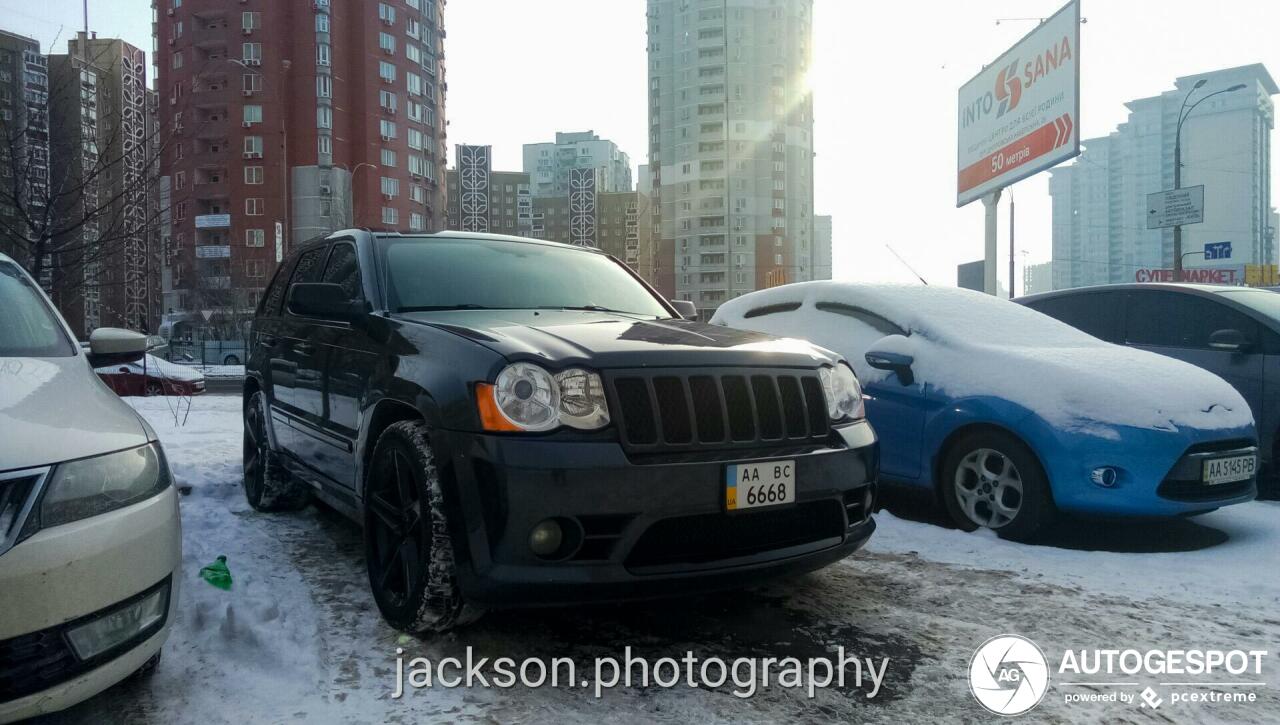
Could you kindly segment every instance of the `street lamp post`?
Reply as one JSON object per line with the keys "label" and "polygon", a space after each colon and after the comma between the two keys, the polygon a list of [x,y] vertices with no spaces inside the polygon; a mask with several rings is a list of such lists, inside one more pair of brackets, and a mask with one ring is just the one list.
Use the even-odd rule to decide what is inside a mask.
{"label": "street lamp post", "polygon": [[365,167],[372,168],[376,168],[375,164],[368,162],[360,162],[353,167],[349,172],[349,177],[352,211],[349,223],[350,227],[355,225],[356,193],[356,178],[358,171]]}
{"label": "street lamp post", "polygon": [[1206,253],[1203,251],[1191,251],[1189,252],[1185,252],[1180,255],[1180,261],[1185,259],[1186,257],[1191,256],[1200,255],[1202,256]]}
{"label": "street lamp post", "polygon": [[[1174,165],[1174,191],[1181,189],[1181,132],[1184,123],[1197,106],[1216,95],[1246,89],[1246,84],[1237,84],[1222,90],[1206,95],[1188,108],[1187,104],[1194,92],[1206,84],[1207,80],[1202,78],[1195,82],[1191,90],[1187,93],[1179,112],[1179,118],[1175,132]],[[1183,272],[1183,261],[1182,244],[1182,227],[1180,223],[1173,227],[1173,281],[1178,282],[1182,280]]]}

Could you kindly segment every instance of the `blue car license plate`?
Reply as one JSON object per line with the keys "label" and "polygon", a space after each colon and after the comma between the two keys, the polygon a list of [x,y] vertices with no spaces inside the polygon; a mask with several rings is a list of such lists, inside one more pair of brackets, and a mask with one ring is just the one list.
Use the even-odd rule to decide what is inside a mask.
{"label": "blue car license plate", "polygon": [[1256,455],[1244,455],[1212,459],[1204,461],[1202,481],[1207,485],[1217,485],[1241,481],[1250,479],[1254,476],[1256,468]]}

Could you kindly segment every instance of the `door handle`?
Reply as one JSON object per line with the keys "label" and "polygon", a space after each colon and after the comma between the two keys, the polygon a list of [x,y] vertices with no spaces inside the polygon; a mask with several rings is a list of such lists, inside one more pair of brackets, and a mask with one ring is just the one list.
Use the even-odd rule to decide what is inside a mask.
{"label": "door handle", "polygon": [[295,343],[294,350],[299,353],[305,355],[312,355],[315,351],[315,346],[309,343],[301,342],[299,343]]}
{"label": "door handle", "polygon": [[262,334],[258,336],[258,344],[259,344],[265,347],[271,347],[275,346],[278,340],[275,336]]}

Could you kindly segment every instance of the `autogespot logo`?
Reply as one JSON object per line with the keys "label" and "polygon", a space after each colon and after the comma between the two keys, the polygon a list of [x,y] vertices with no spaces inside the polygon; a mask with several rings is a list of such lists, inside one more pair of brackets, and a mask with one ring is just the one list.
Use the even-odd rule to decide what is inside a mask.
{"label": "autogespot logo", "polygon": [[1050,674],[1046,659],[1040,648],[1028,639],[1015,635],[1001,635],[988,640],[979,647],[971,660],[968,673],[971,692],[977,701],[990,712],[1000,715],[1012,716],[1027,712],[1040,703],[1048,688]]}

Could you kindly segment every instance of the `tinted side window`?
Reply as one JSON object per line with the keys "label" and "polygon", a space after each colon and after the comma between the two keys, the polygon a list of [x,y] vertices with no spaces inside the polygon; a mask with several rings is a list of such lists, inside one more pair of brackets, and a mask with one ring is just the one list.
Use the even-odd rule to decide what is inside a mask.
{"label": "tinted side window", "polygon": [[269,316],[279,315],[284,298],[291,267],[292,260],[287,260],[278,267],[261,301],[258,311],[258,315]]}
{"label": "tinted side window", "polygon": [[1208,339],[1214,331],[1230,328],[1238,329],[1251,341],[1258,342],[1257,324],[1250,318],[1213,300],[1193,295],[1157,290],[1136,290],[1130,292],[1126,313],[1126,341],[1131,344],[1200,349],[1209,349]]}
{"label": "tinted side window", "polygon": [[[304,252],[299,256],[289,280],[289,287],[296,283],[316,281],[320,271],[320,265],[323,261],[326,247],[322,246]],[[284,296],[287,300],[287,289]]]}
{"label": "tinted side window", "polygon": [[290,279],[290,285],[302,282],[315,282],[317,277],[319,265],[323,259],[325,247],[321,246],[303,253],[299,257]]}
{"label": "tinted side window", "polygon": [[360,273],[355,246],[348,243],[340,243],[334,245],[320,282],[339,284],[346,294],[347,299],[354,300],[363,298]]}
{"label": "tinted side window", "polygon": [[1119,342],[1120,332],[1118,305],[1123,301],[1123,293],[1115,292],[1099,292],[1095,293],[1065,295],[1029,303],[1029,307],[1100,339],[1112,342]]}

